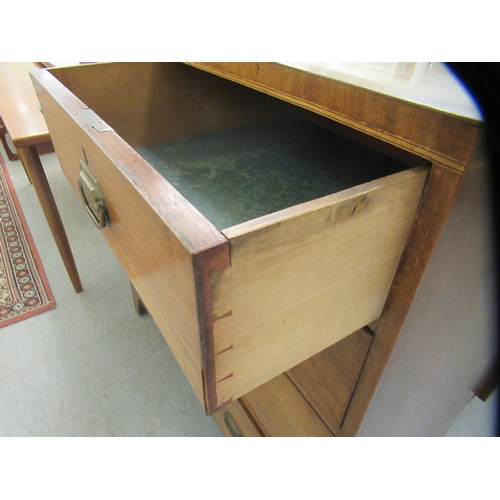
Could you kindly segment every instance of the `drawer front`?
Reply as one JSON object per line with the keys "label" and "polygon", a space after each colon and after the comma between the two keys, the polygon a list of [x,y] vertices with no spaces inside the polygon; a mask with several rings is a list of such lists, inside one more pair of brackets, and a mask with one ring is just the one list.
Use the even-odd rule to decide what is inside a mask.
{"label": "drawer front", "polygon": [[214,413],[213,417],[224,435],[227,437],[262,437],[261,431],[240,400],[237,400],[218,412]]}
{"label": "drawer front", "polygon": [[228,267],[228,243],[209,222],[197,212],[155,171],[112,130],[99,131],[85,118],[86,106],[52,77],[43,72],[34,83],[60,164],[73,189],[78,192],[77,179],[80,173],[80,162],[84,161],[99,184],[107,206],[111,223],[102,230],[102,234],[120,262],[147,309],[154,319],[201,402],[207,410],[210,378],[206,371],[204,337],[212,334],[210,275],[204,270]]}

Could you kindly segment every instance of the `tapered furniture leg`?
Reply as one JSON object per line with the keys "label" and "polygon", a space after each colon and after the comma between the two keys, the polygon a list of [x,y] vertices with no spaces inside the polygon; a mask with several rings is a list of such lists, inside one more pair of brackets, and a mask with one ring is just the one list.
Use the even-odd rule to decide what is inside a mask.
{"label": "tapered furniture leg", "polygon": [[35,146],[18,148],[18,153],[22,163],[32,183],[53,236],[57,247],[74,288],[75,292],[79,293],[83,290],[79,275],[61,218]]}

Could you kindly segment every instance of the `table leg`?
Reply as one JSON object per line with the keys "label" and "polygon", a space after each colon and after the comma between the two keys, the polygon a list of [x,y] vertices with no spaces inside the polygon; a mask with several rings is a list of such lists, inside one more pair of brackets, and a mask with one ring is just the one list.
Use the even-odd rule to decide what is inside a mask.
{"label": "table leg", "polygon": [[18,148],[18,154],[29,177],[32,183],[48,223],[57,247],[74,288],[75,292],[79,293],[83,290],[79,275],[61,218],[42,165],[35,146]]}
{"label": "table leg", "polygon": [[138,315],[143,315],[147,314],[147,311],[138,293],[132,283],[131,284],[132,294],[134,306]]}
{"label": "table leg", "polygon": [[7,131],[3,123],[1,116],[0,117],[0,139],[3,145],[8,158],[11,161],[16,161],[18,160],[18,156],[12,152],[7,139]]}

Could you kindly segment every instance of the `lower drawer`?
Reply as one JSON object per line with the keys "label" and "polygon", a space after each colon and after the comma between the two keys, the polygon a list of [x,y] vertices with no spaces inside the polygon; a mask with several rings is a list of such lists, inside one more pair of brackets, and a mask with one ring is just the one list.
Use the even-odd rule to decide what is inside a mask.
{"label": "lower drawer", "polygon": [[229,404],[225,408],[214,413],[213,417],[224,435],[227,437],[259,437],[263,436],[261,431],[241,401],[239,400]]}

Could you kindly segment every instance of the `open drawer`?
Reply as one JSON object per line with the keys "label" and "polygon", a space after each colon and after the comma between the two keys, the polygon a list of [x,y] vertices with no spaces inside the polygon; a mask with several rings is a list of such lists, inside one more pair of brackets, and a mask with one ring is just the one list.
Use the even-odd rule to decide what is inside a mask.
{"label": "open drawer", "polygon": [[211,413],[367,325],[381,315],[429,170],[419,159],[349,137],[349,132],[301,107],[180,63],[108,63],[32,71],[32,77],[60,164],[75,191],[83,193],[87,209],[96,214],[96,206],[106,209],[102,232],[164,336],[207,413]]}

